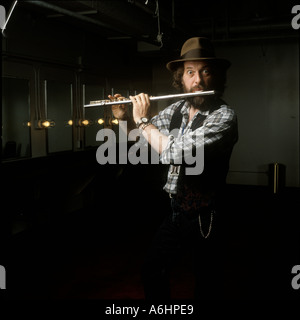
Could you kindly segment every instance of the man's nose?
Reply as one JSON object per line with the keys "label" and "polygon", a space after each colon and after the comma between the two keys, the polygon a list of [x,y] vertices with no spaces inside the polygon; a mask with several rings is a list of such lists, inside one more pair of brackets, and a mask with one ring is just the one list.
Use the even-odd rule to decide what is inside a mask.
{"label": "man's nose", "polygon": [[203,82],[201,81],[203,80],[201,76],[200,72],[195,72],[195,74],[194,81],[195,85],[198,85]]}

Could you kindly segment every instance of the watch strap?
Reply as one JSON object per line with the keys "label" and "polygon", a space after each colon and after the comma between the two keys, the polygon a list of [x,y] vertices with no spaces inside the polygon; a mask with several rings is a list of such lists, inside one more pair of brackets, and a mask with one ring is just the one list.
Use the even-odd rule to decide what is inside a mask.
{"label": "watch strap", "polygon": [[139,130],[140,129],[143,131],[147,126],[151,124],[151,122],[146,122],[148,123],[144,123],[139,126]]}

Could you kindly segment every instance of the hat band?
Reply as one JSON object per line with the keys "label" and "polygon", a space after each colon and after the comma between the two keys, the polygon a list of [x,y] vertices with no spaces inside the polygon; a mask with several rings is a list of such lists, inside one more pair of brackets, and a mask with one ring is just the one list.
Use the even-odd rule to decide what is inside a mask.
{"label": "hat band", "polygon": [[213,58],[216,56],[210,51],[205,50],[198,48],[196,49],[192,49],[187,52],[181,56],[181,59],[191,59],[196,58],[194,59],[205,58]]}

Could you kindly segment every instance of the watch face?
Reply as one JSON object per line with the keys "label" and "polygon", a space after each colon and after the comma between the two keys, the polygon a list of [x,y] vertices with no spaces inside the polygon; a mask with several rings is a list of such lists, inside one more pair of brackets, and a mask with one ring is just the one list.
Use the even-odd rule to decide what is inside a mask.
{"label": "watch face", "polygon": [[138,129],[139,127],[142,123],[147,124],[149,122],[148,118],[144,117],[142,117],[136,124],[136,125]]}

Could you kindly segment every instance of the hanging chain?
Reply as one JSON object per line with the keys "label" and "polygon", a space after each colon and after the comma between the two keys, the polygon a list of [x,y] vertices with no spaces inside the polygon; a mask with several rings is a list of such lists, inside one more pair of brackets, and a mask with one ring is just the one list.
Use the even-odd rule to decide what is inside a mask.
{"label": "hanging chain", "polygon": [[162,48],[163,44],[162,37],[163,37],[163,33],[161,33],[160,24],[160,19],[159,8],[159,4],[158,0],[156,0],[156,5],[155,16],[157,17],[158,25],[158,29],[157,40],[160,44],[160,48]]}
{"label": "hanging chain", "polygon": [[199,217],[198,215],[199,221],[199,225],[201,234],[205,239],[208,238],[211,232],[213,219],[213,216],[215,212],[213,209],[211,212],[210,219],[210,223],[208,231],[206,235],[205,236],[202,228],[201,215],[199,212]]}

